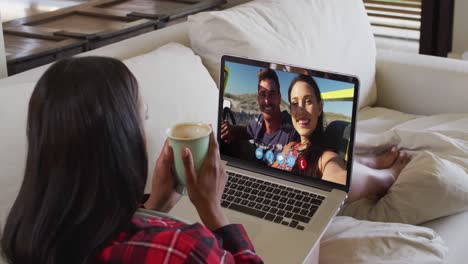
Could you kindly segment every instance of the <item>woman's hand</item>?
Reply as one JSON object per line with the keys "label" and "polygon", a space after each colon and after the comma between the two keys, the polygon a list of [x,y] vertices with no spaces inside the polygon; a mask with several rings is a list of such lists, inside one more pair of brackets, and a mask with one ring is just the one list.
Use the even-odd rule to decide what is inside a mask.
{"label": "woman's hand", "polygon": [[221,162],[218,145],[213,132],[210,133],[210,143],[207,155],[198,173],[195,170],[192,155],[188,147],[182,150],[182,157],[185,169],[187,191],[190,199],[196,208],[201,219],[207,228],[211,230],[215,230],[229,223],[220,205],[222,196],[227,179],[227,175]]}
{"label": "woman's hand", "polygon": [[174,171],[175,171],[173,166],[174,162],[173,152],[166,139],[163,147],[154,169],[152,181],[152,187],[150,196],[144,204],[145,208],[162,212],[168,212],[177,202],[181,196],[175,192],[176,184],[177,184],[176,179],[174,175]]}

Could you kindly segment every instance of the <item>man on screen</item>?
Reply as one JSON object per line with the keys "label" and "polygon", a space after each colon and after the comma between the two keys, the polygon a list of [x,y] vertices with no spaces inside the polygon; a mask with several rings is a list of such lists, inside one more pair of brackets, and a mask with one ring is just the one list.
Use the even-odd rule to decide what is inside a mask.
{"label": "man on screen", "polygon": [[291,140],[297,140],[298,136],[291,122],[291,115],[286,111],[281,112],[280,107],[281,100],[280,85],[278,77],[274,70],[268,69],[263,69],[258,74],[258,85],[257,100],[261,114],[253,120],[250,121],[247,126],[233,125],[224,120],[221,126],[221,138],[225,144],[237,143],[242,140],[248,140],[254,146],[256,158],[265,162],[269,165],[276,161],[284,146],[288,144]]}

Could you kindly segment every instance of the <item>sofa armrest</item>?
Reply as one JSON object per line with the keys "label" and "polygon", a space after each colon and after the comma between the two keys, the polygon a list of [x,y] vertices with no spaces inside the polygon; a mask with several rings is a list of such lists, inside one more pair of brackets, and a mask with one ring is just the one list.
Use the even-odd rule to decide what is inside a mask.
{"label": "sofa armrest", "polygon": [[377,55],[376,78],[378,93],[376,106],[384,107],[408,113],[415,114],[426,115],[444,113],[464,113],[468,112],[468,62],[460,60],[451,59],[415,54],[411,54],[385,50],[378,50]]}

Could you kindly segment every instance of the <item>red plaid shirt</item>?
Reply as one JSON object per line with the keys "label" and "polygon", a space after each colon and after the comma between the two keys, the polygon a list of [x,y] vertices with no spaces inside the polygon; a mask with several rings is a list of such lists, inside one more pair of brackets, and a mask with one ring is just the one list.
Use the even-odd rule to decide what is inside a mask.
{"label": "red plaid shirt", "polygon": [[256,255],[255,251],[244,229],[241,225],[231,224],[212,232],[202,225],[197,223],[191,225],[175,220],[167,218],[151,217],[141,217],[136,214],[132,219],[130,227],[125,231],[120,233],[111,244],[103,249],[97,257],[98,262],[103,263],[216,263],[263,263],[260,257]]}

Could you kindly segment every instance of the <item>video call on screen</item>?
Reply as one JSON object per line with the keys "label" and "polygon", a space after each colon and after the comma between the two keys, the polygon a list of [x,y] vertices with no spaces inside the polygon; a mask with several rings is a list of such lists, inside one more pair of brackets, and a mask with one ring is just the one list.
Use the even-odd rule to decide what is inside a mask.
{"label": "video call on screen", "polygon": [[[222,121],[221,132],[230,131],[221,140],[220,145],[222,154],[241,160],[289,172],[300,177],[322,178],[318,159],[324,151],[332,151],[336,153],[343,167],[347,169],[348,155],[353,106],[354,83],[333,80],[314,76],[307,70],[274,64],[267,67],[262,67],[234,62],[226,60],[224,66],[224,83],[220,85],[223,90],[222,113]],[[269,70],[275,73],[280,87],[273,78],[267,78],[259,83],[259,73]],[[318,88],[323,106],[320,107],[319,99],[315,95],[308,78],[311,78]],[[272,124],[269,134],[266,130],[267,123]],[[270,71],[265,76],[272,76]],[[346,182],[336,182],[342,185]]]}

